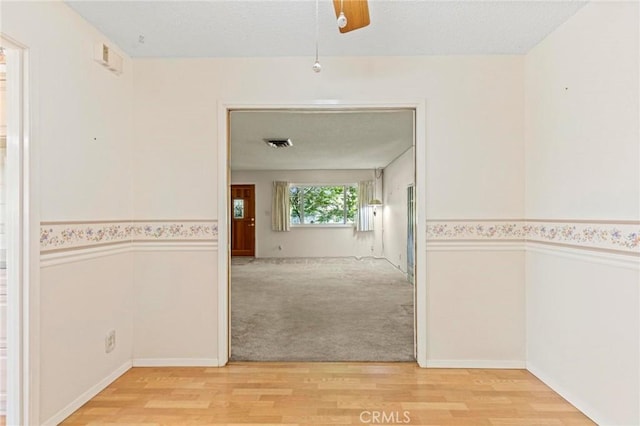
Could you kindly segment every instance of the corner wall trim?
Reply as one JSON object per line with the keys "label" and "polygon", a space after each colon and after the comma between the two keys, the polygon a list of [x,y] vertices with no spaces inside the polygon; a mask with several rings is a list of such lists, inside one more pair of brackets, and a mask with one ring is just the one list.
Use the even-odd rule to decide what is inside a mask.
{"label": "corner wall trim", "polygon": [[473,369],[477,368],[488,369],[526,369],[526,361],[522,360],[427,360],[426,367],[429,368],[464,368]]}
{"label": "corner wall trim", "polygon": [[96,384],[80,395],[73,401],[49,419],[42,423],[45,426],[53,426],[58,425],[96,395],[122,375],[132,367],[131,361],[127,361]]}
{"label": "corner wall trim", "polygon": [[135,367],[219,367],[218,360],[213,358],[136,358],[138,359],[133,359],[132,366]]}
{"label": "corner wall trim", "polygon": [[567,391],[565,388],[556,381],[551,379],[549,375],[545,374],[542,370],[529,362],[527,362],[526,369],[532,374],[575,407],[597,424],[602,425],[611,424],[611,422],[607,422],[595,409],[572,393]]}

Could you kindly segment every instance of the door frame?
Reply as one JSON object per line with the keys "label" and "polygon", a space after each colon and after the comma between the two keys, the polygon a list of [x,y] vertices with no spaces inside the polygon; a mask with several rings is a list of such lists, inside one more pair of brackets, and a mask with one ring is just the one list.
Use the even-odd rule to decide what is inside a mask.
{"label": "door frame", "polygon": [[414,134],[415,150],[415,181],[416,222],[415,226],[416,246],[415,271],[415,316],[423,320],[415,322],[416,360],[420,367],[427,367],[427,353],[426,241],[426,100],[410,100],[372,100],[368,101],[332,100],[322,100],[303,102],[266,101],[250,103],[224,101],[218,102],[218,182],[217,186],[218,196],[218,274],[217,287],[218,309],[217,357],[219,366],[227,365],[230,354],[230,308],[229,297],[231,252],[229,235],[230,231],[230,129],[229,120],[231,111],[238,110],[322,110],[411,109],[415,110]]}
{"label": "door frame", "polygon": [[7,99],[7,171],[6,192],[7,210],[7,344],[7,424],[39,424],[39,258],[39,209],[37,188],[38,176],[36,150],[31,123],[36,120],[31,84],[30,49],[0,32],[0,40],[7,56],[6,81]]}

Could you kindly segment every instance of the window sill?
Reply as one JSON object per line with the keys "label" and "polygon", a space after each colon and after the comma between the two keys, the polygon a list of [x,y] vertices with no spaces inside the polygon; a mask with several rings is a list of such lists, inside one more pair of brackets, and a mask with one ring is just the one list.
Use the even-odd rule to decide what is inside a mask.
{"label": "window sill", "polygon": [[290,226],[292,229],[297,228],[325,228],[323,229],[330,228],[355,228],[355,224],[291,224]]}

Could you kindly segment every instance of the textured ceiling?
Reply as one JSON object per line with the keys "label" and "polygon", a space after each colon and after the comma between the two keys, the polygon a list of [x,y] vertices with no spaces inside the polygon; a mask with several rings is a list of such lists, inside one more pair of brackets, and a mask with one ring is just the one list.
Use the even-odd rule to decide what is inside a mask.
{"label": "textured ceiling", "polygon": [[[348,169],[373,169],[386,166],[413,145],[414,125],[412,110],[379,111],[326,111],[322,112],[298,111],[232,111],[230,120],[231,150],[230,161],[232,170],[261,170]],[[283,148],[271,148],[264,143],[263,138],[291,138],[293,147]]]}
{"label": "textured ceiling", "polygon": [[[288,1],[272,0],[249,1],[245,0],[183,1],[66,1],[70,6],[133,57],[250,57],[273,56],[314,56],[315,2],[307,0]],[[332,1],[320,0],[320,56],[456,55],[471,54],[522,54],[527,52],[553,30],[574,14],[586,2],[574,1],[488,1],[369,0],[371,26],[345,34],[338,33]]]}

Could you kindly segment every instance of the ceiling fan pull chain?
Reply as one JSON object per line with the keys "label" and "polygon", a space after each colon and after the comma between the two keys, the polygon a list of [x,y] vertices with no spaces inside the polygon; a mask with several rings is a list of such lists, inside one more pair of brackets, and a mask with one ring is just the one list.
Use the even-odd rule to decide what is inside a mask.
{"label": "ceiling fan pull chain", "polygon": [[319,24],[319,0],[316,0],[316,27],[315,48],[316,48],[315,61],[312,67],[313,71],[317,73],[319,73],[320,72],[322,68],[318,58],[318,52]]}
{"label": "ceiling fan pull chain", "polygon": [[344,0],[340,0],[340,13],[337,22],[339,28],[345,28],[348,22],[346,17],[344,13]]}

